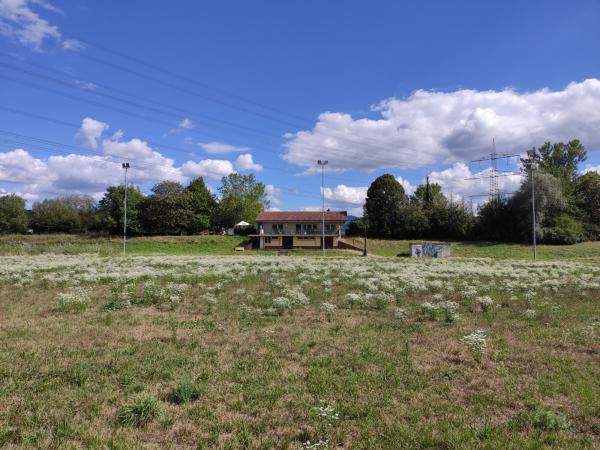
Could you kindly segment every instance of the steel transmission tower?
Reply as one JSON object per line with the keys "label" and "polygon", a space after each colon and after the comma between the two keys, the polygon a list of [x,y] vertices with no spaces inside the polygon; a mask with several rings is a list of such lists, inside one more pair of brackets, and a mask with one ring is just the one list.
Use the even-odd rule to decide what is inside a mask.
{"label": "steel transmission tower", "polygon": [[498,160],[504,160],[508,161],[511,158],[518,157],[518,154],[498,154],[496,150],[495,139],[493,139],[491,152],[489,157],[482,158],[470,161],[469,166],[475,163],[480,163],[489,161],[490,165],[490,174],[486,176],[482,176],[466,178],[465,180],[489,179],[489,192],[488,196],[490,201],[495,200],[499,200],[501,195],[507,193],[499,191],[498,182],[498,178],[501,177],[515,175],[516,173],[512,171],[500,171],[498,168]]}

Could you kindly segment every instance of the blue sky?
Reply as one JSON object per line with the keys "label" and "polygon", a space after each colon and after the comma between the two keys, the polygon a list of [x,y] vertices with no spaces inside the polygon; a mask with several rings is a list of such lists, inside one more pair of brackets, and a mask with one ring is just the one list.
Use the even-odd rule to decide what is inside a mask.
{"label": "blue sky", "polygon": [[[596,56],[600,42],[600,3],[594,1],[468,2],[307,1],[299,2],[158,2],[138,1],[70,2],[54,0],[0,0],[0,192],[17,192],[32,201],[77,192],[100,197],[106,186],[121,181],[120,160],[131,161],[131,179],[145,191],[161,178],[185,181],[200,174],[216,189],[219,177],[233,170],[254,174],[268,186],[274,209],[302,209],[320,206],[320,176],[315,161],[320,158],[330,160],[326,176],[327,206],[359,212],[368,185],[377,175],[388,172],[397,176],[409,192],[428,175],[456,198],[486,192],[488,180],[464,181],[468,177],[487,174],[485,166],[464,164],[490,152],[495,137],[498,152],[519,153],[546,140],[582,139],[590,156],[580,170],[600,170],[600,60]],[[500,187],[509,193],[518,186],[519,176],[502,177]]]}

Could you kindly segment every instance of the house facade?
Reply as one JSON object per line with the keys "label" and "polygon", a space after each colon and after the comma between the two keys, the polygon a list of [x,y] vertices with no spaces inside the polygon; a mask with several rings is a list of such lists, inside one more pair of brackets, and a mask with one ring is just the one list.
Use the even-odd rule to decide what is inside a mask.
{"label": "house facade", "polygon": [[[256,248],[264,249],[290,249],[295,248],[318,249],[322,248],[323,230],[323,213],[311,211],[266,211],[259,214],[256,219],[258,234],[252,236]],[[337,248],[342,234],[342,227],[347,219],[347,213],[343,211],[325,211],[325,231],[325,248]]]}

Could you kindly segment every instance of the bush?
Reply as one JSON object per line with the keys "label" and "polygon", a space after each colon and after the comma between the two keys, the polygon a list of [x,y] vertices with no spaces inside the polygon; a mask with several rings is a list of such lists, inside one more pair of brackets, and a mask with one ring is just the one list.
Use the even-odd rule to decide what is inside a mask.
{"label": "bush", "polygon": [[201,396],[206,390],[206,386],[202,380],[198,378],[195,382],[189,379],[183,379],[173,391],[172,396],[174,402],[179,404],[183,404],[195,400]]}
{"label": "bush", "polygon": [[553,226],[542,229],[542,243],[549,244],[570,245],[582,241],[584,237],[584,233],[582,224],[574,219],[564,214],[556,219]]}
{"label": "bush", "polygon": [[118,421],[123,425],[140,427],[138,426],[144,426],[158,417],[161,411],[160,404],[157,398],[153,396],[147,396],[143,397],[139,397],[119,409],[117,416]]}
{"label": "bush", "polygon": [[567,430],[569,427],[569,423],[565,416],[548,409],[539,408],[531,415],[531,423],[535,428],[547,431],[556,431]]}
{"label": "bush", "polygon": [[522,411],[515,415],[510,421],[512,427],[519,430],[525,430],[532,427],[544,431],[557,431],[568,430],[570,425],[566,417],[549,409],[543,407],[539,407],[531,412]]}

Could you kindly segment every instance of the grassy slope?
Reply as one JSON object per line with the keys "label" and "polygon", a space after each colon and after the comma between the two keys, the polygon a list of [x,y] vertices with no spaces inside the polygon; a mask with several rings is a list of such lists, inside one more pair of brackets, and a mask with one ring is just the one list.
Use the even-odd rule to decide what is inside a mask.
{"label": "grassy slope", "polygon": [[[59,234],[55,235],[35,235],[31,236],[15,235],[0,236],[0,254],[29,254],[52,253],[64,254],[97,253],[105,255],[115,255],[122,252],[122,239],[118,237],[98,237]],[[155,254],[191,255],[207,254],[212,255],[220,255],[235,254],[234,248],[246,240],[244,237],[218,236],[200,236],[171,236],[149,237],[136,237],[128,239],[127,244],[128,253],[144,255]]]}
{"label": "grassy slope", "polygon": [[[60,235],[36,235],[32,236],[14,235],[0,236],[0,255],[53,253],[64,254],[95,253],[106,255],[118,255],[122,250],[122,240],[117,237],[96,237],[58,234]],[[242,254],[242,252],[236,253],[233,249],[244,241],[245,237],[215,236],[162,236],[160,237],[138,237],[128,239],[128,253],[142,255],[161,254],[184,255],[219,255]],[[530,245],[480,242],[454,242],[452,249],[453,256],[462,257],[480,257],[526,259],[532,258]],[[544,260],[552,260],[576,258],[600,258],[600,242],[588,242],[569,246],[554,246],[542,245],[538,246],[538,258]],[[380,256],[408,256],[409,240],[388,240],[368,239],[368,247],[370,254]],[[328,256],[356,255],[356,252],[346,251],[329,251]],[[321,253],[310,250],[294,250],[291,254],[304,255],[318,255]],[[362,239],[349,237],[346,241],[362,248]],[[252,253],[264,255],[274,253],[262,251]]]}
{"label": "grassy slope", "polygon": [[[458,257],[487,257],[503,259],[530,259],[532,255],[532,249],[530,245],[519,244],[484,242],[452,242],[452,255]],[[542,260],[552,260],[578,258],[600,258],[600,242],[586,242],[568,246],[538,245],[538,258]],[[390,240],[368,239],[368,249],[372,254],[382,256],[408,256],[409,242],[421,242],[417,240]],[[347,242],[362,246],[362,240],[358,238],[346,238]]]}

